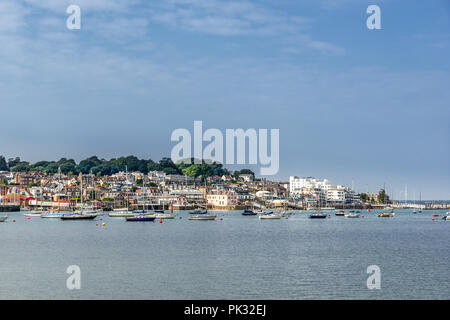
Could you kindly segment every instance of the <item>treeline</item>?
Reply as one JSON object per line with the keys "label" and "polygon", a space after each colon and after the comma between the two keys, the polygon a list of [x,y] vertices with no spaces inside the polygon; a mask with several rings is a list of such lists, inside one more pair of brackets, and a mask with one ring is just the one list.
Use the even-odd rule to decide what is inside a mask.
{"label": "treeline", "polygon": [[[232,175],[221,163],[207,163],[203,160],[201,164],[195,164],[192,158],[188,164],[182,162],[175,164],[170,158],[164,157],[158,162],[151,160],[139,159],[135,156],[130,156],[107,160],[98,158],[96,155],[83,160],[77,164],[73,159],[62,158],[58,161],[39,161],[35,163],[30,163],[22,160],[18,157],[6,160],[3,156],[0,156],[0,171],[24,172],[39,171],[49,174],[56,174],[60,169],[62,173],[72,175],[92,173],[99,176],[106,175],[111,175],[126,170],[131,171],[138,171],[146,174],[151,171],[162,171],[168,174],[177,174],[195,177],[207,177],[216,175],[220,176],[225,175]],[[250,173],[254,175],[248,168],[243,170],[234,172],[234,175],[241,173]]]}

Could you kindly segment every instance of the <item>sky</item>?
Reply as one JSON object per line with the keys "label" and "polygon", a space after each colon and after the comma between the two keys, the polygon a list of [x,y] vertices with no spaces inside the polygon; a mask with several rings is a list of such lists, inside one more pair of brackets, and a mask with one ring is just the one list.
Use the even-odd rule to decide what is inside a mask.
{"label": "sky", "polygon": [[[130,155],[156,160],[169,155],[174,144],[170,141],[171,133],[179,127],[193,131],[193,121],[201,120],[205,129],[268,128],[280,129],[280,170],[272,179],[287,180],[291,175],[327,178],[334,184],[353,185],[358,192],[376,191],[385,184],[388,193],[401,200],[405,198],[404,189],[408,185],[408,198],[450,199],[450,128],[450,1],[443,1],[285,0],[154,0],[1,0],[0,6],[0,122],[3,134],[0,139],[0,154],[8,158],[18,156],[25,161],[56,160],[63,157],[79,160],[94,155],[107,159]],[[67,8],[72,3],[81,8],[81,30],[70,30],[66,28]],[[366,8],[374,3],[381,8],[381,30],[368,30]]]}

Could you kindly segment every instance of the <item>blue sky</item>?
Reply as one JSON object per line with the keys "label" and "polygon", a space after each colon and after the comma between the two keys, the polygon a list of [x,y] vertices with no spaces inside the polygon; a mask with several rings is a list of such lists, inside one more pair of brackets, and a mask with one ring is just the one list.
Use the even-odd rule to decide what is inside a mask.
{"label": "blue sky", "polygon": [[[401,1],[321,0],[315,1],[269,0],[252,1],[186,0],[1,0],[0,9],[0,114],[3,133],[0,143],[0,153],[8,157],[18,156],[27,161],[68,157],[78,160],[91,155],[108,158],[131,154],[156,160],[169,155],[174,144],[170,142],[171,132],[177,128],[193,129],[193,120],[202,120],[205,128],[280,128],[280,170],[277,179],[287,179],[289,175],[325,177],[337,184],[351,185],[352,179],[358,191],[375,191],[385,183],[389,193],[404,200],[403,188],[408,184],[408,197],[422,193],[422,199],[450,199],[449,145],[450,95],[449,52],[450,38],[450,5],[448,1]],[[65,9],[71,4],[79,4],[82,14],[81,30],[67,30]],[[366,7],[375,3],[381,7],[381,30],[367,30]]]}

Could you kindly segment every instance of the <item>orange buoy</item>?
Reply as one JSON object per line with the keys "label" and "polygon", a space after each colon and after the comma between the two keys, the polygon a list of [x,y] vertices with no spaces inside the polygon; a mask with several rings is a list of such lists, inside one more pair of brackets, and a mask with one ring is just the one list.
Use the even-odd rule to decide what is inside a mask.
{"label": "orange buoy", "polygon": [[162,223],[162,219],[160,219],[160,223]]}
{"label": "orange buoy", "polygon": [[13,220],[13,222],[16,222],[16,220]]}
{"label": "orange buoy", "polygon": [[220,220],[223,220],[223,218],[220,218]]}
{"label": "orange buoy", "polygon": [[182,217],[179,217],[179,219],[182,219]]}

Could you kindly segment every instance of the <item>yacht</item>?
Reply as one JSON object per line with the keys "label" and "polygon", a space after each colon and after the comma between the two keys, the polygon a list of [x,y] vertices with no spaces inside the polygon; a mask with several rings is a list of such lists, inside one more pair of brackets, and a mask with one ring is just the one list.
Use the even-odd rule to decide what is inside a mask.
{"label": "yacht", "polygon": [[351,212],[345,213],[345,217],[348,218],[359,218],[360,216],[360,214],[359,213],[354,211],[353,212],[349,211]]}
{"label": "yacht", "polygon": [[270,211],[267,211],[259,214],[259,219],[282,219],[280,218],[284,215],[282,213]]}
{"label": "yacht", "polygon": [[97,214],[93,212],[94,213],[78,213],[62,214],[60,217],[61,220],[92,220],[96,218],[97,216]]}
{"label": "yacht", "polygon": [[207,213],[207,210],[206,213],[193,214],[191,213],[188,218],[188,220],[215,220],[216,218],[216,216],[215,215],[211,215]]}
{"label": "yacht", "polygon": [[29,213],[23,215],[25,216],[30,217],[37,217],[42,216],[40,215],[44,212],[33,212]]}
{"label": "yacht", "polygon": [[311,219],[323,219],[327,218],[328,214],[325,212],[314,212],[309,215],[310,220]]}
{"label": "yacht", "polygon": [[130,211],[129,211],[125,208],[124,210],[119,211],[119,210],[108,213],[108,216],[111,217],[131,217],[137,214]]}
{"label": "yacht", "polygon": [[154,213],[155,218],[158,219],[174,219],[177,215],[176,213],[170,212],[166,212],[163,210],[155,210]]}
{"label": "yacht", "polygon": [[142,222],[146,221],[150,221],[150,222],[155,220],[156,219],[154,215],[144,214],[140,213],[142,214],[135,214],[135,215],[130,217],[126,217],[126,221],[132,221],[137,222],[141,221]]}

